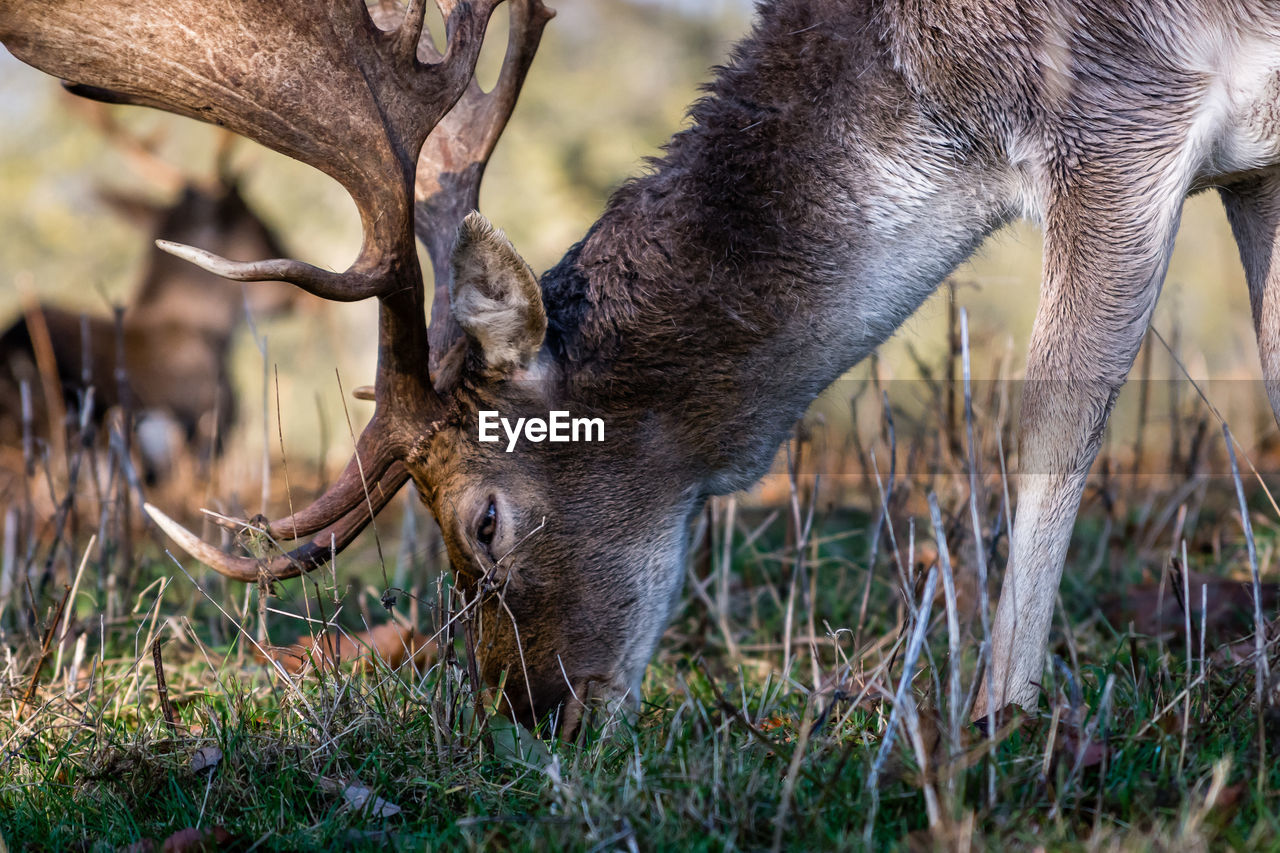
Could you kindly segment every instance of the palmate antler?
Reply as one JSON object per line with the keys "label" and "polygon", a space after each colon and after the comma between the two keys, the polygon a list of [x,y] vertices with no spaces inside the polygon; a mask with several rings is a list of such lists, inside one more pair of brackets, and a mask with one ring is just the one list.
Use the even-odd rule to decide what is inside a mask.
{"label": "palmate antler", "polygon": [[[510,114],[551,11],[538,0],[511,0],[509,44],[497,86],[486,94],[474,83],[474,70],[489,17],[501,0],[435,0],[446,21],[448,45],[441,56],[424,36],[425,0],[367,8],[363,0],[242,0],[213,4],[200,0],[165,0],[136,4],[81,0],[0,0],[0,40],[17,58],[70,82],[73,91],[103,100],[150,106],[221,125],[319,169],[342,184],[357,205],[365,234],[360,255],[344,273],[330,272],[289,258],[239,264],[189,246],[168,244],[161,247],[217,274],[239,281],[286,280],[317,296],[340,301],[379,299],[379,342],[373,417],[358,440],[354,457],[331,487],[309,507],[267,526],[272,538],[311,541],[266,561],[236,557],[215,549],[149,505],[151,515],[183,548],[224,575],[243,581],[297,576],[349,544],[410,478],[402,460],[444,417],[447,405],[432,385],[430,368],[460,333],[448,316],[448,253],[461,220],[476,204],[484,166]],[[422,275],[415,248],[415,215],[435,269],[435,323],[428,342]]]}

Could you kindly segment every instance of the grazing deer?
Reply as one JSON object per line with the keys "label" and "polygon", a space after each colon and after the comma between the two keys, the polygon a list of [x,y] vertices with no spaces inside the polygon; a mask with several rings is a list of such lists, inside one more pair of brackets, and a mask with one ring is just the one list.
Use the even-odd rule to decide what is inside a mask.
{"label": "grazing deer", "polygon": [[[1226,201],[1248,273],[1266,377],[1280,377],[1280,273],[1272,265],[1280,219],[1280,10],[1262,0],[1151,0],[775,0],[761,5],[756,24],[647,174],[622,186],[586,237],[538,281],[502,235],[471,213],[484,163],[509,113],[547,15],[538,0],[513,0],[507,64],[488,96],[469,81],[493,0],[439,0],[451,36],[443,58],[421,37],[423,0],[410,0],[407,17],[382,4],[376,26],[361,2],[207,3],[161,0],[136,9],[98,0],[2,1],[0,38],[17,57],[116,101],[148,105],[219,123],[323,170],[348,188],[361,213],[366,241],[351,268],[339,274],[285,259],[243,265],[185,246],[168,250],[234,280],[283,279],[330,300],[380,300],[380,347],[373,416],[344,475],[314,505],[268,526],[273,538],[309,539],[293,551],[262,561],[223,554],[153,511],[153,515],[192,555],[243,581],[298,576],[347,543],[410,477],[439,522],[460,586],[475,596],[480,673],[492,685],[505,670],[507,710],[527,721],[563,705],[562,727],[572,730],[588,700],[633,697],[680,589],[690,522],[708,498],[753,485],[814,396],[886,338],[988,234],[1022,214],[1044,223],[1044,280],[1021,407],[1020,498],[983,705],[1034,704],[1056,591],[1080,495],[1113,401],[1148,325],[1186,194],[1214,185]],[[603,444],[523,444],[516,453],[477,439],[479,410],[514,418],[561,410],[605,420]],[[436,267],[436,298],[430,331],[423,325],[424,293],[413,241],[416,166],[419,228]]]}
{"label": "grazing deer", "polygon": [[[140,450],[149,481],[164,473],[171,449],[158,427],[173,422],[186,441],[215,453],[236,417],[237,399],[228,374],[232,338],[247,310],[255,316],[270,316],[291,310],[301,292],[283,283],[245,290],[156,248],[154,239],[199,243],[224,254],[246,260],[280,256],[282,250],[275,236],[246,203],[221,153],[215,179],[190,179],[154,156],[148,145],[127,136],[102,113],[96,115],[102,131],[157,184],[178,197],[167,206],[111,190],[100,194],[107,204],[151,232],[152,240],[141,281],[124,310],[118,332],[113,318],[85,315],[46,304],[31,307],[0,336],[0,441],[15,445],[22,435],[21,383],[25,382],[33,393],[36,431],[49,433],[49,415],[64,406],[72,412],[79,410],[78,393],[93,388],[92,419],[99,424],[111,408],[125,406],[140,417]],[[122,355],[125,376],[115,374]],[[50,407],[47,395],[62,395]]]}

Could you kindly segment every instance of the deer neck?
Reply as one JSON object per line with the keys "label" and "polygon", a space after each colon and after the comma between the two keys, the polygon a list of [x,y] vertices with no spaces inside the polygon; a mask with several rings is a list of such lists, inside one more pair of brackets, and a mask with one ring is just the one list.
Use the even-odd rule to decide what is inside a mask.
{"label": "deer neck", "polygon": [[[592,230],[542,281],[549,322],[548,351],[559,365],[567,395],[597,410],[613,409],[616,421],[657,421],[705,493],[723,493],[748,486],[765,473],[796,420],[821,391],[886,339],[934,291],[943,278],[1018,207],[1018,181],[998,156],[955,150],[961,144],[934,123],[864,26],[845,33],[809,29],[803,45],[777,45],[758,30],[693,111],[694,126],[675,137],[652,173],[623,186]],[[791,67],[773,57],[809,57]]]}

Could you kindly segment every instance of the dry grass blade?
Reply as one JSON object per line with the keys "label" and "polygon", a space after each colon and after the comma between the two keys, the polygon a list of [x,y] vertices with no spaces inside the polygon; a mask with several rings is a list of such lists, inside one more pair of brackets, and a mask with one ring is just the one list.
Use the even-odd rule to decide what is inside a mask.
{"label": "dry grass blade", "polygon": [[[942,573],[948,632],[949,657],[948,662],[948,763],[956,759],[961,748],[961,715],[964,709],[961,686],[960,634],[954,578],[941,514],[936,495],[931,492],[928,496],[929,509],[938,549],[938,557]],[[947,785],[949,793],[954,794],[955,776],[950,774]]]}
{"label": "dry grass blade", "polygon": [[[1186,677],[1189,683],[1194,677],[1194,645],[1191,626],[1191,590],[1186,544],[1185,538],[1181,542],[1182,595],[1184,618]],[[1182,734],[1179,752],[1178,771],[1180,776],[1184,769],[1188,740],[1188,732],[1191,710],[1191,691],[1188,687],[1183,710]]]}
{"label": "dry grass blade", "polygon": [[[987,566],[978,501],[978,463],[972,402],[970,342],[967,310],[962,309],[960,315],[965,415],[968,459],[969,503],[979,588],[979,608],[983,637],[983,642],[980,651],[984,658],[980,674],[974,677],[979,681],[986,673],[993,672],[991,657],[993,651]],[[989,706],[986,710],[986,729],[990,751],[994,755],[995,709]],[[988,770],[987,799],[989,808],[995,804],[995,766],[989,763]],[[1010,506],[1006,494],[1005,504],[1007,511]],[[1002,475],[1004,462],[1001,454]],[[1006,522],[1012,527],[1012,518]]]}
{"label": "dry grass blade", "polygon": [[1264,713],[1267,697],[1266,693],[1269,682],[1269,663],[1266,654],[1266,625],[1262,610],[1262,591],[1255,540],[1252,525],[1236,458],[1233,439],[1228,425],[1223,421],[1222,428],[1227,448],[1241,516],[1241,522],[1246,540],[1254,596],[1255,699],[1257,705],[1258,791],[1263,790],[1266,761],[1266,734],[1264,724]]}
{"label": "dry grass blade", "polygon": [[910,690],[915,674],[915,666],[923,648],[929,621],[929,616],[938,581],[938,570],[936,565],[930,569],[915,617],[912,633],[903,661],[903,670],[894,698],[894,703],[887,726],[867,779],[867,787],[872,793],[872,805],[864,833],[864,841],[869,844],[872,837],[879,800],[879,784],[894,743],[898,724],[902,716],[906,694]]}

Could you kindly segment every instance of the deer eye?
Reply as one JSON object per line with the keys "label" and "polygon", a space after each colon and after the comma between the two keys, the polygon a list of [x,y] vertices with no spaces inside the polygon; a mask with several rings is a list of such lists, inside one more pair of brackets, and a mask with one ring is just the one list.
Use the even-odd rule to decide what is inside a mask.
{"label": "deer eye", "polygon": [[475,532],[475,539],[487,548],[491,546],[496,535],[498,519],[496,503],[491,496],[486,509],[481,517]]}

